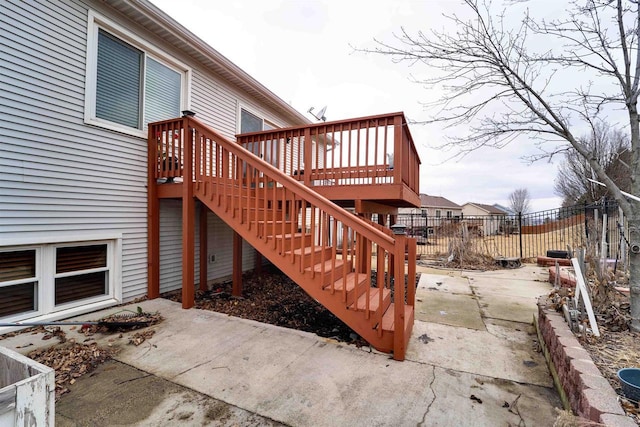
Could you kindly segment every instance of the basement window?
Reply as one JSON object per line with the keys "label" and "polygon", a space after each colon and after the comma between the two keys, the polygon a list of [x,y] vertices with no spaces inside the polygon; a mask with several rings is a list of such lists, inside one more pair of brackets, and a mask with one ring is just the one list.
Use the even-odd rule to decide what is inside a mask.
{"label": "basement window", "polygon": [[56,249],[56,265],[54,298],[56,306],[71,302],[93,297],[106,295],[108,291],[108,277],[109,269],[107,263],[107,244],[99,245],[60,247]]}
{"label": "basement window", "polygon": [[36,259],[37,253],[36,249],[21,250],[6,252],[0,252],[0,318],[23,313],[35,312],[38,308],[38,280]]}
{"label": "basement window", "polygon": [[17,320],[44,315],[102,301],[112,300],[116,298],[115,272],[119,268],[116,261],[116,240],[107,241],[45,244],[28,247],[0,248],[0,320]]}

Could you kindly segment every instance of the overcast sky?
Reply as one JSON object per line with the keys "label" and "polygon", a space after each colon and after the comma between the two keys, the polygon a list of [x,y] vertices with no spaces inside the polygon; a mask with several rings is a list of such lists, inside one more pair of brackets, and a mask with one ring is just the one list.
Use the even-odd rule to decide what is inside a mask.
{"label": "overcast sky", "polygon": [[[199,0],[151,0],[159,7],[295,108],[312,119],[306,112],[312,106],[317,110],[327,105],[326,117],[328,121],[399,111],[403,111],[409,120],[425,120],[428,115],[421,104],[439,96],[412,82],[410,77],[424,75],[428,70],[423,67],[393,64],[390,58],[354,52],[352,46],[363,48],[374,47],[373,39],[388,40],[403,27],[410,31],[447,30],[441,14],[460,11],[460,2],[453,0],[341,0],[239,0],[221,1]],[[453,153],[436,150],[431,146],[442,142],[445,131],[434,125],[410,125],[411,132],[421,158],[420,192],[440,196],[461,204],[472,202],[508,205],[509,194],[516,188],[528,188],[534,211],[559,207],[561,199],[554,194],[553,186],[559,159],[551,163],[543,161],[529,165],[520,158],[530,152],[528,141],[524,138],[501,150],[486,148],[477,151],[460,160],[444,161]],[[535,0],[534,4],[550,16],[557,12],[558,2]],[[515,19],[520,19],[520,13],[513,9]]]}

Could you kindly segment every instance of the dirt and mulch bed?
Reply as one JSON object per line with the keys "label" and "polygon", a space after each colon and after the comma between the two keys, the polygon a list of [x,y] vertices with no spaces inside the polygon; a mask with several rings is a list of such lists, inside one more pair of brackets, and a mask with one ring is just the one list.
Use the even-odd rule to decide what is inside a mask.
{"label": "dirt and mulch bed", "polygon": [[[261,274],[247,273],[243,275],[242,296],[237,297],[232,295],[232,281],[215,285],[209,291],[196,291],[195,307],[278,326],[310,332],[326,338],[330,338],[359,346],[369,345],[348,326],[308,294],[286,275],[273,266],[264,267]],[[160,296],[181,303],[181,291],[173,291]],[[372,278],[372,286],[376,287],[375,274]]]}
{"label": "dirt and mulch bed", "polygon": [[[163,321],[162,316],[158,313],[144,313],[139,307],[137,312],[125,311],[101,318],[97,321],[89,321],[84,325],[71,326],[69,330],[78,334],[70,335],[59,326],[50,326],[44,325],[21,330],[0,336],[0,340],[20,334],[42,334],[42,340],[57,339],[57,343],[48,347],[34,350],[28,353],[28,357],[55,370],[55,396],[56,402],[63,395],[69,392],[68,386],[74,384],[79,377],[90,373],[117,353],[118,349],[112,346],[111,342],[115,341],[115,337],[124,338],[123,332],[140,329],[128,337],[128,344],[139,345],[154,334],[155,330],[145,328]],[[113,335],[106,347],[99,346],[95,339],[94,334]]]}
{"label": "dirt and mulch bed", "polygon": [[[244,273],[242,280],[242,296],[232,296],[232,281],[214,285],[212,289],[207,291],[196,291],[195,302],[195,307],[201,309],[208,310],[265,323],[314,333],[320,336],[361,346],[367,344],[355,332],[323,306],[311,297],[293,281],[273,266],[263,268],[262,274]],[[161,297],[178,302],[182,301],[180,290],[162,294]]]}

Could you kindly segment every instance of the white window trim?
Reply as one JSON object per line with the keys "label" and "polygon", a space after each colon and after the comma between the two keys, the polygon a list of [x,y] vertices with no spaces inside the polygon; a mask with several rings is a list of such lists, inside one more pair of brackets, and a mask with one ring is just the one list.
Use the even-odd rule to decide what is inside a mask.
{"label": "white window trim", "polygon": [[[122,235],[113,236],[100,235],[93,238],[84,236],[73,239],[69,237],[63,240],[52,238],[46,239],[34,239],[30,242],[24,241],[5,246],[4,241],[0,252],[36,249],[36,277],[38,284],[37,300],[39,310],[16,314],[3,319],[4,322],[15,322],[27,319],[31,321],[42,321],[62,319],[90,312],[122,303]],[[98,244],[107,244],[108,289],[107,294],[84,299],[55,306],[54,296],[55,277],[63,277],[55,274],[55,250],[60,247],[95,245]],[[13,327],[0,327],[0,333],[10,332],[19,328]],[[83,270],[83,272],[97,271],[102,269]]]}
{"label": "white window trim", "polygon": [[[90,9],[88,15],[85,85],[85,96],[84,123],[131,135],[146,138],[147,134],[146,126],[141,129],[136,129],[120,124],[97,118],[96,113],[97,67],[98,30],[102,28],[110,33],[144,52],[145,70],[146,68],[146,58],[150,57],[155,60],[179,73],[182,77],[181,98],[180,102],[181,110],[189,110],[191,103],[191,85],[192,71],[190,67],[166,53],[162,50],[114,22]],[[142,88],[144,100],[144,84]],[[144,110],[142,114],[144,119]]]}

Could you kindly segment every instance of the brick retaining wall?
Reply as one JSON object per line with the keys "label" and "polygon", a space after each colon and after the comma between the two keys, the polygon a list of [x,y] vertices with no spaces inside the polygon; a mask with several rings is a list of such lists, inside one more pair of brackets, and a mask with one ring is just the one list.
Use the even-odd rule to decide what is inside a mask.
{"label": "brick retaining wall", "polygon": [[602,375],[589,354],[581,345],[569,328],[563,316],[547,306],[548,302],[547,297],[540,297],[538,301],[538,310],[537,327],[540,340],[557,388],[565,405],[570,407],[574,414],[608,426],[633,427],[637,424],[626,415],[619,403],[617,394],[606,379]]}

